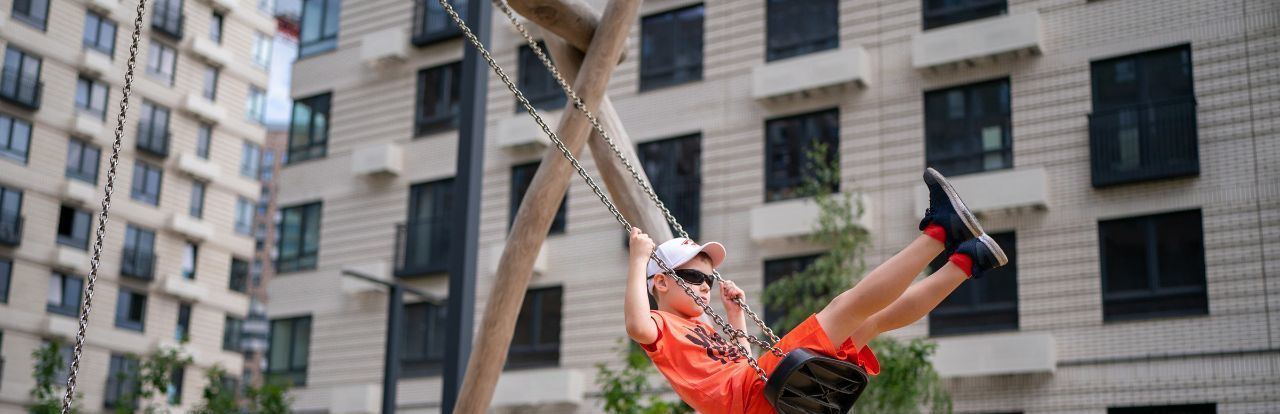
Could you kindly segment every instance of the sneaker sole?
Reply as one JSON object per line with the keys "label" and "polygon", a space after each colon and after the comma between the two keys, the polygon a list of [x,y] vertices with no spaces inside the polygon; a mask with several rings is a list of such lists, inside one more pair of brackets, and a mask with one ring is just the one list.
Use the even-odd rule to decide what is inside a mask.
{"label": "sneaker sole", "polygon": [[981,234],[976,240],[986,246],[989,252],[991,252],[997,261],[998,267],[1006,265],[1008,262],[1007,256],[1000,246],[987,234]]}
{"label": "sneaker sole", "polygon": [[953,207],[959,215],[962,221],[975,238],[985,233],[977,219],[970,211],[961,199],[959,195],[944,176],[934,169],[930,167],[927,172],[941,187],[946,194]]}

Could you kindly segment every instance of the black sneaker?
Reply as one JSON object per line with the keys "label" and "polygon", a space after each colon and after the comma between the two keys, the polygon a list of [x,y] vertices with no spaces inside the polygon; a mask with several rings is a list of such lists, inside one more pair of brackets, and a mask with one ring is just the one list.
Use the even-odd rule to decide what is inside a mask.
{"label": "black sneaker", "polygon": [[971,278],[979,278],[983,276],[983,272],[1002,266],[1008,263],[1008,259],[1006,255],[1000,247],[991,237],[986,234],[982,234],[976,238],[968,240],[960,244],[954,253],[967,255],[972,261]]}
{"label": "black sneaker", "polygon": [[935,223],[945,229],[946,237],[945,244],[947,252],[953,251],[961,243],[984,233],[976,218],[967,208],[957,193],[944,176],[932,168],[928,168],[924,174],[923,179],[929,191],[930,203],[919,226],[922,231],[931,223]]}

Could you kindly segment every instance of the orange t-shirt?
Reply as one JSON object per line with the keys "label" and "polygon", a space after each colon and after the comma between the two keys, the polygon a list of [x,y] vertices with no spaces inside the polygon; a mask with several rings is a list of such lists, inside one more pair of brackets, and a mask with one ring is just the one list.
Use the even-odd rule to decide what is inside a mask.
{"label": "orange t-shirt", "polygon": [[698,319],[689,319],[665,311],[651,310],[651,317],[657,325],[659,336],[653,343],[643,346],[651,360],[681,398],[699,413],[706,414],[729,413],[746,413],[746,405],[743,375],[754,375],[752,369],[736,346],[731,344],[718,334],[714,328]]}

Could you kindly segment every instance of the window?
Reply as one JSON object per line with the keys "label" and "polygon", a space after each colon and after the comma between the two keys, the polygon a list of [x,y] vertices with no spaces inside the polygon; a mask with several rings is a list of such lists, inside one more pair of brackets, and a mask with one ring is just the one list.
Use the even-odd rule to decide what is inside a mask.
{"label": "window", "polygon": [[256,288],[261,286],[261,278],[264,265],[263,266],[263,261],[259,258],[254,258],[252,266],[250,269],[249,276],[252,286]]}
{"label": "window", "polygon": [[648,90],[685,83],[702,79],[703,65],[703,34],[704,6],[700,4],[694,6],[644,17],[642,21],[642,30],[640,73],[640,91]]}
{"label": "window", "polygon": [[451,242],[453,178],[442,180],[415,185],[410,188],[408,217],[403,229],[398,230],[397,239],[396,276],[412,276],[446,271]]}
{"label": "window", "polygon": [[11,16],[13,19],[27,24],[42,31],[46,29],[49,10],[50,0],[14,0]]}
{"label": "window", "polygon": [[[929,314],[929,332],[930,336],[1011,330],[1017,330],[1019,326],[1018,307],[1016,248],[1016,238],[1014,233],[990,234],[1008,256],[1009,261],[1007,265],[989,271],[983,278],[970,280],[963,283]],[[942,268],[949,258],[945,255],[939,255],[930,266],[930,273]]]}
{"label": "window", "polygon": [[152,17],[152,27],[158,31],[179,39],[183,37],[183,21],[184,17],[182,12],[183,0],[158,0],[153,5],[154,11]]}
{"label": "window", "polygon": [[12,268],[13,263],[11,259],[0,257],[0,303],[8,303],[10,284],[11,286]]}
{"label": "window", "polygon": [[57,366],[53,375],[53,380],[55,384],[66,384],[69,374],[69,365],[73,357],[74,347],[69,344],[65,344],[58,342],[51,342],[47,340],[42,340],[41,347],[46,348],[52,347],[56,351],[58,358],[55,362]]}
{"label": "window", "polygon": [[237,233],[248,236],[252,235],[253,204],[251,200],[243,197],[237,197],[234,228]]}
{"label": "window", "polygon": [[117,304],[115,326],[124,329],[132,330],[142,332],[144,328],[147,298],[145,294],[134,291],[128,288],[121,287],[117,299]]}
{"label": "window", "polygon": [[137,148],[148,153],[162,157],[167,156],[169,136],[169,130],[170,110],[150,101],[144,100],[138,128]]}
{"label": "window", "polygon": [[[809,268],[820,255],[807,255],[795,257],[782,258],[765,261],[764,266],[764,282],[766,287],[775,282],[792,276]],[[788,309],[766,306],[764,310],[764,321],[780,336],[792,327],[779,326],[781,320],[788,313]]]}
{"label": "window", "polygon": [[101,15],[92,11],[87,11],[85,15],[84,31],[82,42],[85,48],[99,51],[109,56],[113,56],[117,28],[117,24],[109,18]]}
{"label": "window", "polygon": [[460,110],[461,94],[460,88],[461,70],[461,62],[455,62],[450,64],[424,69],[418,72],[418,90],[415,131],[418,136],[457,128],[458,116]]}
{"label": "window", "polygon": [[926,161],[928,165],[949,176],[1011,168],[1013,164],[1009,84],[1008,79],[992,81],[929,92],[925,94]]}
{"label": "window", "polygon": [[180,343],[186,342],[190,340],[191,330],[191,315],[192,309],[190,304],[184,303],[179,303],[177,322],[175,329],[175,335],[174,339]]}
{"label": "window", "polygon": [[185,374],[185,368],[180,366],[179,367],[175,367],[171,373],[170,381],[166,390],[166,399],[169,405],[181,405],[183,385]]}
{"label": "window", "polygon": [[212,126],[207,124],[202,123],[197,127],[196,155],[200,158],[208,160],[211,143],[212,133]]}
{"label": "window", "polygon": [[[270,183],[273,179],[274,170],[276,166],[275,161],[275,151],[267,148],[263,153],[260,165],[259,181],[265,184]],[[260,209],[264,210],[263,212],[265,215],[265,209],[268,200],[266,196],[269,194],[269,187],[264,185],[263,187],[264,195],[260,200]]]}
{"label": "window", "polygon": [[155,253],[155,232],[140,228],[129,224],[126,229],[121,271],[122,275],[148,280],[152,279],[154,271]]}
{"label": "window", "polygon": [[319,247],[321,208],[321,203],[317,202],[309,204],[284,208],[281,211],[279,246],[276,269],[281,273],[293,271],[314,269],[316,266]]}
{"label": "window", "polygon": [[67,162],[65,173],[67,177],[81,180],[95,185],[97,179],[100,155],[100,148],[80,140],[76,139],[70,139],[68,143]]}
{"label": "window", "polygon": [[161,168],[141,161],[136,161],[132,179],[131,198],[138,201],[156,206],[158,206],[161,186],[162,172]]}
{"label": "window", "polygon": [[[110,358],[109,369],[105,394],[104,403],[107,408],[114,408],[118,405],[123,404],[129,407],[137,407],[136,397],[140,388],[140,380],[139,376],[140,366],[138,359],[125,355],[113,353]],[[133,397],[132,401],[125,402],[121,400],[128,397]]]}
{"label": "window", "polygon": [[210,26],[209,39],[213,41],[216,44],[222,44],[223,26],[225,19],[223,15],[215,12],[210,15]]}
{"label": "window", "polygon": [[207,185],[203,182],[197,181],[193,181],[192,184],[191,196],[189,210],[190,216],[197,219],[202,218],[204,202]]}
{"label": "window", "polygon": [[299,32],[299,58],[303,58],[335,49],[339,30],[340,0],[303,0]]}
{"label": "window", "polygon": [[88,212],[64,205],[60,207],[59,220],[57,234],[57,243],[63,245],[80,249],[87,249],[91,216]]}
{"label": "window", "polygon": [[236,258],[232,258],[230,275],[229,280],[229,290],[243,293],[247,291],[247,283],[249,271],[249,266],[247,261]]}
{"label": "window", "polygon": [[294,163],[324,157],[326,152],[329,127],[328,123],[330,107],[331,94],[327,93],[297,100],[294,104],[290,128],[289,145],[287,159],[289,163]]}
{"label": "window", "polygon": [[1143,319],[1171,316],[1208,314],[1208,301],[1206,293],[1204,241],[1200,209],[1139,217],[1100,221],[1098,225],[1101,251],[1104,321]]}
{"label": "window", "polygon": [[241,176],[249,178],[256,179],[258,175],[260,158],[261,158],[261,147],[251,142],[245,141],[242,146],[242,156],[239,169]]}
{"label": "window", "polygon": [[1204,404],[1171,405],[1159,406],[1119,407],[1108,407],[1107,414],[1216,414],[1216,403],[1206,403]]}
{"label": "window", "polygon": [[923,29],[927,30],[983,18],[1000,15],[1007,13],[1007,0],[923,0]]}
{"label": "window", "polygon": [[766,61],[772,61],[832,49],[839,48],[838,4],[836,0],[767,0],[767,40]]}
{"label": "window", "polygon": [[20,244],[21,238],[23,220],[21,216],[21,211],[23,196],[23,192],[19,190],[12,188],[0,186],[0,245],[5,245],[16,246]]}
{"label": "window", "polygon": [[267,372],[268,376],[290,380],[295,385],[305,385],[308,366],[309,349],[311,332],[311,316],[306,316],[288,319],[275,319],[271,321]]}
{"label": "window", "polygon": [[248,102],[246,106],[246,118],[260,124],[265,123],[266,92],[256,86],[250,86],[249,91]]}
{"label": "window", "polygon": [[228,315],[225,318],[222,340],[222,349],[227,351],[240,352],[241,335],[243,330],[243,319],[233,317]]}
{"label": "window", "polygon": [[701,137],[697,134],[643,143],[637,147],[637,157],[654,191],[689,235],[696,240],[700,232],[701,182]]}
{"label": "window", "polygon": [[559,364],[563,288],[558,287],[531,289],[527,292],[518,317],[514,334],[508,353],[507,368],[519,368],[541,366],[553,366]]}
{"label": "window", "polygon": [[[434,0],[416,0],[415,5],[413,25],[413,35],[412,42],[417,46],[422,46],[443,40],[450,39],[460,36],[461,32],[440,4]],[[467,21],[468,0],[456,0],[451,3],[454,9],[464,21]]]}
{"label": "window", "polygon": [[[513,223],[521,203],[532,181],[540,161],[511,167],[511,188],[509,206],[509,218],[508,222],[509,228]],[[564,234],[566,225],[567,190],[550,227],[549,234]]]}
{"label": "window", "polygon": [[77,277],[60,273],[55,273],[50,277],[47,299],[46,310],[51,313],[75,317],[79,314],[83,284],[83,280]]}
{"label": "window", "polygon": [[[827,162],[839,166],[839,112],[837,108],[823,111],[790,116],[766,121],[766,164],[765,201],[770,202],[797,198],[806,195],[801,193],[804,182],[815,173],[815,166],[809,156],[819,143],[825,145],[826,149]],[[832,193],[838,191],[838,183],[831,188]]]}
{"label": "window", "polygon": [[202,95],[205,99],[212,101],[216,100],[219,71],[217,68],[207,65],[205,65],[203,74]]}
{"label": "window", "polygon": [[158,79],[163,81],[166,85],[172,86],[173,84],[177,55],[176,49],[164,43],[153,39],[151,42],[148,54],[147,73]]}
{"label": "window", "polygon": [[199,247],[191,242],[186,242],[183,247],[183,251],[181,273],[182,278],[190,280],[195,279],[196,275],[198,259]]}
{"label": "window", "polygon": [[270,63],[272,46],[270,37],[260,32],[254,32],[254,40],[252,50],[252,60],[254,64],[260,68],[265,69],[269,67]]}
{"label": "window", "polygon": [[404,311],[401,362],[402,375],[406,377],[415,377],[437,375],[441,372],[445,351],[445,338],[447,326],[446,304],[422,303],[404,305]]}
{"label": "window", "polygon": [[1092,179],[1095,187],[1194,175],[1199,174],[1197,120],[1190,47],[1184,45],[1092,62],[1093,112],[1089,115]]}
{"label": "window", "polygon": [[40,78],[42,62],[41,58],[23,50],[10,46],[6,50],[3,70],[0,74],[0,98],[25,108],[34,110],[39,108],[42,84]]}
{"label": "window", "polygon": [[[519,75],[518,80],[519,88],[533,107],[539,110],[554,110],[563,108],[568,100],[564,91],[557,82],[552,74],[538,58],[533,50],[527,44],[519,47]],[[517,112],[526,111],[522,104],[516,103]],[[546,51],[545,42],[539,42],[542,49]]]}
{"label": "window", "polygon": [[32,123],[14,117],[0,112],[0,158],[8,158],[19,161],[25,164],[27,159],[32,131]]}
{"label": "window", "polygon": [[88,78],[82,75],[77,80],[75,100],[75,108],[79,111],[84,112],[97,117],[100,119],[105,119],[109,88],[106,83]]}

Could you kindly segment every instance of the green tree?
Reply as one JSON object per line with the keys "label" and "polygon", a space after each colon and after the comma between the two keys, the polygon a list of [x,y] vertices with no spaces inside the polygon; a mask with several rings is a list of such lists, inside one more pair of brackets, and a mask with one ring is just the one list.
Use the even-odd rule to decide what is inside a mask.
{"label": "green tree", "polygon": [[246,390],[249,401],[249,412],[257,414],[286,414],[290,412],[290,407],[292,403],[292,398],[287,395],[288,387],[287,383],[282,381],[270,381],[265,381],[263,385],[255,387],[250,387]]}
{"label": "green tree", "polygon": [[[660,398],[654,391],[651,380],[657,372],[643,351],[636,346],[622,345],[624,358],[622,367],[616,371],[604,363],[597,363],[597,383],[601,388],[601,392],[604,403],[604,412],[612,414],[676,414],[693,413],[693,409],[682,401],[667,401]],[[630,344],[629,340],[622,343]]]}
{"label": "green tree", "polygon": [[236,390],[228,386],[224,379],[227,373],[221,367],[215,365],[205,371],[206,382],[202,392],[202,403],[193,411],[198,414],[214,414],[235,413],[239,411],[239,404]]}
{"label": "green tree", "polygon": [[[180,353],[177,349],[169,348],[154,351],[144,357],[141,362],[139,370],[134,377],[130,378],[124,373],[119,374],[118,380],[125,381],[135,381],[135,386],[131,387],[131,391],[120,397],[121,403],[116,405],[113,411],[117,414],[133,414],[138,412],[149,413],[166,412],[172,405],[167,401],[160,405],[148,402],[155,396],[167,392],[175,371],[191,364],[191,358]],[[141,409],[135,405],[126,402],[143,402]]]}
{"label": "green tree", "polygon": [[228,385],[229,381],[225,381],[227,373],[219,366],[214,366],[205,371],[206,384],[202,392],[203,398],[202,403],[192,412],[198,414],[284,414],[290,411],[291,400],[287,395],[287,386],[278,381],[269,381],[260,387],[248,386],[243,388],[245,395],[243,406],[238,390]]}
{"label": "green tree", "polygon": [[[764,301],[769,308],[787,310],[772,328],[781,333],[797,325],[810,315],[819,311],[835,297],[853,286],[866,272],[864,253],[870,243],[869,233],[858,223],[864,209],[853,197],[853,190],[837,194],[832,191],[840,181],[838,161],[827,157],[826,144],[816,143],[805,156],[811,173],[804,180],[799,193],[812,199],[821,211],[808,240],[828,248],[808,268],[765,286]],[[934,412],[951,413],[951,399],[928,358],[933,353],[934,345],[920,338],[904,343],[884,335],[870,342],[881,365],[881,374],[874,377],[855,407],[858,412],[897,413],[917,412],[927,408]]]}
{"label": "green tree", "polygon": [[[67,367],[70,361],[65,361],[61,354],[62,344],[57,342],[48,342],[31,353],[35,363],[35,368],[33,374],[36,384],[30,393],[35,402],[30,408],[30,414],[53,414],[60,413],[63,394],[63,384],[55,383],[55,379],[60,370]],[[78,408],[73,405],[70,412],[75,413],[79,412]],[[78,395],[73,401],[79,401]]]}

